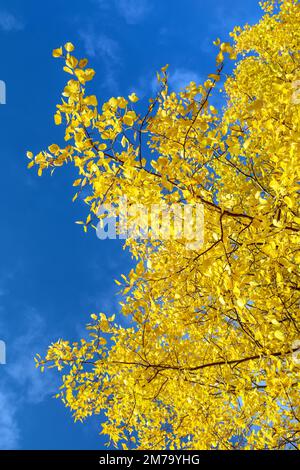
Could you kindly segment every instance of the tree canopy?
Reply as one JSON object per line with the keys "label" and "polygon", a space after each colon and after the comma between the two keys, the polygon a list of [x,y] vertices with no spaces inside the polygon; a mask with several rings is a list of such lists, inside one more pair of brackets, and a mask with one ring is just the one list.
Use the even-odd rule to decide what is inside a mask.
{"label": "tree canopy", "polygon": [[[93,414],[102,415],[102,433],[108,435],[108,442],[123,448],[161,449],[298,448],[300,440],[300,344],[299,294],[300,290],[300,224],[299,195],[300,107],[295,83],[300,79],[300,4],[294,0],[263,2],[264,13],[260,21],[253,26],[235,27],[229,43],[216,40],[216,67],[202,84],[191,83],[179,92],[172,91],[168,84],[168,68],[164,67],[157,75],[159,88],[145,108],[134,93],[127,97],[113,97],[103,104],[86,92],[95,73],[86,60],[75,58],[72,43],[54,50],[53,55],[63,60],[65,72],[71,75],[64,89],[54,118],[56,124],[65,126],[65,145],[54,144],[35,156],[29,151],[30,166],[38,165],[38,173],[71,163],[79,170],[74,201],[88,187],[89,193],[84,198],[88,208],[87,218],[80,222],[85,231],[96,225],[102,203],[117,205],[120,198],[125,195],[129,205],[176,204],[202,204],[204,209],[204,240],[202,246],[188,247],[184,240],[172,237],[164,239],[128,237],[124,242],[136,260],[136,267],[120,279],[121,315],[109,317],[103,313],[93,314],[87,328],[91,338],[77,343],[61,340],[51,345],[45,358],[37,357],[37,366],[55,367],[62,372],[62,388],[57,395],[80,421]],[[223,65],[229,61],[233,71],[225,76]]]}

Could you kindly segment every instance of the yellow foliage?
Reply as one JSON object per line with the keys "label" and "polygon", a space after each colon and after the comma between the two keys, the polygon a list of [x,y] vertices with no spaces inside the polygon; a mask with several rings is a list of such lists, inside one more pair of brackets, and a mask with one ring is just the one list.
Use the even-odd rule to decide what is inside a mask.
{"label": "yellow foliage", "polygon": [[[39,167],[39,175],[45,169],[71,162],[78,168],[79,177],[73,186],[89,186],[91,196],[86,201],[90,210],[83,229],[97,216],[97,210],[102,201],[115,204],[121,195],[126,195],[129,204],[170,204],[175,201],[202,202],[205,210],[205,240],[202,248],[189,250],[180,240],[170,239],[159,242],[128,239],[126,244],[138,262],[136,268],[117,282],[125,296],[121,310],[128,319],[128,326],[122,326],[103,314],[93,314],[89,326],[90,340],[72,344],[63,340],[51,345],[45,359],[37,359],[40,366],[54,366],[63,371],[61,398],[79,420],[106,411],[103,431],[115,445],[125,449],[133,440],[139,448],[228,449],[238,447],[254,449],[296,447],[300,440],[300,368],[293,358],[294,345],[300,338],[299,302],[300,284],[299,256],[300,224],[299,197],[300,105],[293,103],[293,82],[300,79],[300,6],[295,0],[264,2],[265,15],[257,25],[235,28],[231,34],[232,44],[215,41],[218,51],[216,68],[203,84],[192,83],[179,93],[169,91],[167,67],[158,74],[160,88],[142,117],[134,108],[137,97],[133,93],[129,98],[113,97],[100,107],[94,95],[86,97],[85,83],[93,78],[95,71],[86,68],[87,61],[74,59],[67,55],[63,59],[66,72],[71,73],[55,116],[56,125],[64,122],[66,147],[54,145],[31,160]],[[226,107],[218,110],[210,104],[223,72],[223,60],[236,59],[234,70],[225,81]],[[53,52],[56,57],[64,55],[60,47]],[[66,51],[73,52],[73,46],[67,42]]]}

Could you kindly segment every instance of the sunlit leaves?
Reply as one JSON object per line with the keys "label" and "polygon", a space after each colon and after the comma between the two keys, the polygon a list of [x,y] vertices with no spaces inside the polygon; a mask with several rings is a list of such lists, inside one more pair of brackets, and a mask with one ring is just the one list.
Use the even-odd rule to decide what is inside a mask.
{"label": "sunlit leaves", "polygon": [[[293,81],[299,79],[300,9],[298,1],[286,0],[276,6],[277,2],[266,2],[264,8],[268,13],[257,25],[234,29],[231,43],[216,41],[217,67],[202,84],[191,83],[178,93],[169,90],[167,66],[157,74],[159,89],[142,114],[135,93],[122,97],[113,97],[103,104],[85,89],[95,73],[87,67],[87,61],[70,56],[74,46],[69,44],[54,51],[55,57],[62,57],[68,80],[55,115],[55,123],[65,125],[65,146],[54,144],[35,156],[29,152],[30,166],[38,165],[39,175],[46,169],[73,162],[79,173],[73,184],[76,189],[74,201],[85,187],[89,190],[85,200],[89,210],[77,224],[85,230],[93,226],[99,206],[104,202],[115,205],[124,194],[130,206],[137,203],[146,205],[202,202],[205,210],[205,239],[202,247],[189,250],[183,240],[129,239],[124,242],[136,260],[136,267],[116,281],[121,293],[121,308],[126,320],[93,313],[87,328],[90,338],[73,344],[63,340],[51,345],[45,359],[37,358],[42,368],[47,364],[64,371],[62,388],[59,395],[78,420],[105,412],[103,431],[114,445],[147,448],[281,448],[299,445],[299,382],[300,367],[293,359],[293,348],[300,335],[299,306],[300,221],[299,198],[300,107],[292,103]],[[223,61],[238,58],[234,71],[225,81],[226,106],[220,110],[212,99],[223,79]]]}

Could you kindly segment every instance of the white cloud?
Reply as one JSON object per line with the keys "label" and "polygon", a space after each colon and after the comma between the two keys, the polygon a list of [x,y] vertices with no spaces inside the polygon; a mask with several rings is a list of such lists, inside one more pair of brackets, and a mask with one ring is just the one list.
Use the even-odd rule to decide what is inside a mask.
{"label": "white cloud", "polygon": [[[173,69],[173,71],[171,67],[169,70],[168,82],[171,90],[177,92],[181,91],[192,82],[194,82],[199,86],[203,81],[198,73],[189,69],[183,68],[177,68]],[[157,93],[160,85],[157,80],[156,75],[151,82],[151,89],[152,93]]]}
{"label": "white cloud", "polygon": [[0,11],[0,30],[4,32],[18,31],[23,29],[24,27],[23,23],[17,18],[12,14],[6,11]]}
{"label": "white cloud", "polygon": [[199,84],[201,83],[201,77],[195,72],[188,69],[178,68],[179,69],[175,69],[173,73],[172,72],[170,73],[169,82],[172,88],[176,91],[180,91],[192,82],[196,82],[194,83]]}
{"label": "white cloud", "polygon": [[111,92],[112,90],[115,94],[119,88],[117,78],[117,69],[120,64],[119,43],[113,39],[102,33],[97,33],[91,28],[80,31],[80,35],[83,41],[86,52],[88,56],[97,58],[98,57],[102,60],[105,72],[103,81],[102,77],[102,86],[107,87]]}
{"label": "white cloud", "polygon": [[0,444],[0,450],[10,450],[15,449],[19,447],[19,440],[20,434],[18,424],[15,416],[16,412],[15,402],[14,397],[0,390]]}
{"label": "white cloud", "polygon": [[[23,334],[18,335],[16,328],[15,335],[7,344],[7,364],[0,366],[1,377],[0,394],[0,450],[9,449],[16,449],[20,447],[20,441],[22,440],[21,423],[18,418],[23,406],[38,404],[48,397],[52,397],[54,393],[58,388],[58,377],[54,371],[47,371],[47,374],[43,374],[35,368],[34,355],[40,351],[42,354],[41,348],[46,348],[49,342],[46,335],[46,324],[44,320],[35,310],[31,308],[24,312],[24,322],[17,327],[22,327]],[[1,330],[4,330],[2,323]]]}
{"label": "white cloud", "polygon": [[120,13],[128,24],[136,24],[142,21],[147,15],[151,11],[151,6],[148,0],[116,0],[116,4],[118,9]]}
{"label": "white cloud", "polygon": [[45,335],[46,325],[43,319],[34,309],[30,309],[27,313],[25,318],[26,326],[24,329],[25,333],[17,338],[9,348],[9,353],[11,358],[6,365],[6,371],[8,375],[13,381],[14,385],[22,388],[23,395],[22,399],[31,403],[38,403],[44,400],[47,396],[52,395],[57,388],[57,381],[51,373],[41,374],[40,370],[36,369],[34,361],[34,355],[40,351],[41,345],[41,341]]}
{"label": "white cloud", "polygon": [[246,22],[249,24],[255,23],[260,17],[261,11],[258,5],[253,10],[249,10],[249,5],[247,5],[247,2],[240,2],[239,6],[233,10],[232,8],[229,12],[227,6],[224,1],[224,5],[222,4],[215,8],[214,23],[211,25],[213,29],[217,30],[220,36],[221,32],[225,37],[222,36],[222,40],[226,38],[231,30],[238,25],[243,26]]}
{"label": "white cloud", "polygon": [[105,59],[109,59],[114,61],[118,61],[119,49],[118,43],[116,41],[102,33],[96,34],[91,28],[88,30],[80,31],[80,35],[83,40],[85,49],[89,56],[94,57],[98,55]]}

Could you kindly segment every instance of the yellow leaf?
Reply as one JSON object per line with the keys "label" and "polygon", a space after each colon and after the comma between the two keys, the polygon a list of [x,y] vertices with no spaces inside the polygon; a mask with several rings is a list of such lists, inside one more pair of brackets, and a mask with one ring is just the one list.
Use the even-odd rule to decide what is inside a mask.
{"label": "yellow leaf", "polygon": [[63,55],[63,51],[61,46],[60,48],[54,49],[52,53],[53,57],[58,58],[56,57],[61,57]]}
{"label": "yellow leaf", "polygon": [[129,100],[134,103],[138,101],[139,99],[135,93],[131,93],[133,94],[129,95]]}
{"label": "yellow leaf", "polygon": [[70,42],[68,42],[64,45],[64,49],[65,48],[67,52],[71,52],[75,49],[74,45]]}
{"label": "yellow leaf", "polygon": [[285,341],[285,337],[283,333],[279,330],[276,330],[274,333],[274,335],[277,339],[281,341]]}
{"label": "yellow leaf", "polygon": [[123,121],[126,125],[131,126],[134,124],[134,115],[130,112],[129,112],[123,116]]}
{"label": "yellow leaf", "polygon": [[293,203],[292,199],[290,197],[286,196],[285,196],[284,200],[287,205],[290,209],[292,209],[294,204]]}
{"label": "yellow leaf", "polygon": [[60,125],[62,121],[62,118],[60,113],[56,113],[54,116],[54,120],[56,125]]}
{"label": "yellow leaf", "polygon": [[53,144],[47,148],[50,150],[48,151],[54,154],[58,153],[60,149],[58,145],[57,144]]}

